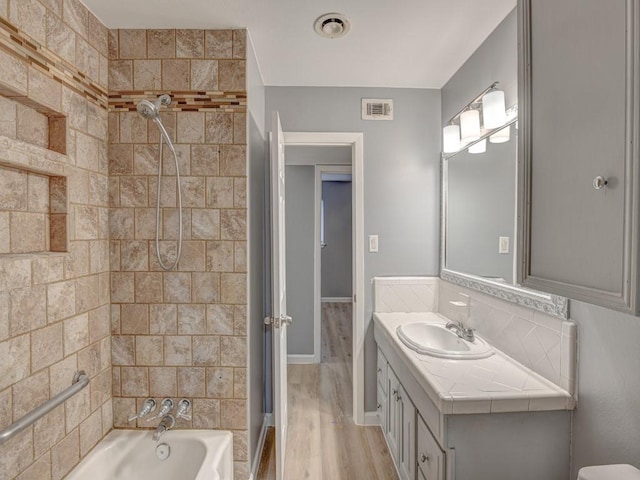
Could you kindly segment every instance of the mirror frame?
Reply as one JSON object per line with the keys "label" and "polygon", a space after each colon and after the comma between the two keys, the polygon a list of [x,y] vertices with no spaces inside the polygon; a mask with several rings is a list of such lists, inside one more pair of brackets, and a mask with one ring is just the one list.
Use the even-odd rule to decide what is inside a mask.
{"label": "mirror frame", "polygon": [[440,218],[441,232],[440,265],[440,279],[476,291],[528,308],[565,320],[569,318],[569,303],[567,298],[555,295],[548,294],[529,289],[490,280],[477,276],[446,269],[446,235],[447,193],[448,169],[446,163],[454,156],[441,154],[441,205]]}

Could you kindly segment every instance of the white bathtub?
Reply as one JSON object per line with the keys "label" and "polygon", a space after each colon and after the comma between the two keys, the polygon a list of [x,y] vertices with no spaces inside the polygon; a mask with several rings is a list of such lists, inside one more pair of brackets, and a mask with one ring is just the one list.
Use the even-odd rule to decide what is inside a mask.
{"label": "white bathtub", "polygon": [[[148,430],[114,430],[107,435],[81,463],[67,476],[65,480],[136,480],[140,479],[161,480],[233,480],[233,459],[232,450],[233,440],[231,432],[210,430],[172,430],[165,433],[158,443],[152,440],[153,432]],[[163,443],[170,446],[170,455],[166,460],[160,460],[156,454],[156,447]]]}

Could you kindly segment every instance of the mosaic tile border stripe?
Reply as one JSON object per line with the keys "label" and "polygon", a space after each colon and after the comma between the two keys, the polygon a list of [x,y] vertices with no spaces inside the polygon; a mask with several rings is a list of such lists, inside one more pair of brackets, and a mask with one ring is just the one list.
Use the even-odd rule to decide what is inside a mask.
{"label": "mosaic tile border stripe", "polygon": [[139,100],[147,98],[152,98],[164,93],[168,93],[172,98],[172,104],[165,111],[172,112],[193,112],[222,111],[234,113],[245,113],[247,108],[247,96],[246,92],[214,92],[192,91],[130,91],[112,92],[109,96],[109,112],[119,112],[136,111],[136,106]]}
{"label": "mosaic tile border stripe", "polygon": [[54,80],[64,85],[104,109],[108,108],[108,91],[92,81],[82,72],[19,30],[4,18],[0,17],[0,49],[44,73]]}

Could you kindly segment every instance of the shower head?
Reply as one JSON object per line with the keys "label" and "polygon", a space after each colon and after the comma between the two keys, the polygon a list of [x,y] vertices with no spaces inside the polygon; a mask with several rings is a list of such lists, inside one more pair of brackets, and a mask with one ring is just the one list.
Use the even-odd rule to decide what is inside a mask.
{"label": "shower head", "polygon": [[153,120],[157,119],[159,117],[160,109],[161,105],[167,106],[170,105],[172,100],[170,95],[164,94],[159,96],[156,100],[152,102],[152,101],[145,99],[140,100],[137,105],[137,111],[145,118]]}

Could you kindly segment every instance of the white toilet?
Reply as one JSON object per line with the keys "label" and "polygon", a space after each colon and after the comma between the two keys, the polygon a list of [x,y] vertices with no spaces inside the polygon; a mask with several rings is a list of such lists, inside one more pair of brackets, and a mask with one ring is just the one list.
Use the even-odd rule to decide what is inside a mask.
{"label": "white toilet", "polygon": [[578,473],[578,480],[640,480],[640,470],[630,465],[622,464],[612,465],[592,466],[581,468]]}

